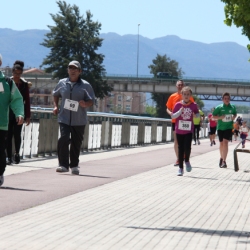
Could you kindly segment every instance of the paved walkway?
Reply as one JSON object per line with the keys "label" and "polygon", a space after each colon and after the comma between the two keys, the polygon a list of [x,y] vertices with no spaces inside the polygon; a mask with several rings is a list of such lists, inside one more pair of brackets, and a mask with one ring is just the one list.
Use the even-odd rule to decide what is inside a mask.
{"label": "paved walkway", "polygon": [[227,162],[229,168],[221,170],[218,166],[219,153],[218,145],[210,147],[207,139],[199,146],[192,146],[192,159],[193,171],[181,177],[176,176],[177,168],[172,165],[175,159],[172,144],[145,147],[122,150],[114,150],[107,152],[96,152],[81,156],[81,176],[54,173],[57,162],[57,158],[30,160],[26,160],[18,165],[7,168],[5,182],[0,191],[1,202],[0,211],[0,231],[1,235],[0,249],[32,249],[143,249],[250,249],[250,173],[249,154],[239,153],[240,171],[236,173],[233,168],[233,150],[237,142],[231,143]]}

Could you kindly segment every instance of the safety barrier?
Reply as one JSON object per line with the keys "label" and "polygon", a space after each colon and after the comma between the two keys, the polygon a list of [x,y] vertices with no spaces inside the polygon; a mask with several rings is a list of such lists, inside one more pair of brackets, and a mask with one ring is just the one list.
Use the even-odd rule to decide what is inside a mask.
{"label": "safety barrier", "polygon": [[[153,118],[149,117],[123,115],[117,114],[88,112],[88,123],[85,128],[84,138],[81,149],[82,151],[106,149],[110,149],[120,147],[140,146],[148,144],[166,143],[173,140],[171,121],[170,119]],[[22,136],[22,142],[20,152],[21,157],[33,157],[51,155],[57,152],[57,143],[59,135],[59,126],[57,121],[57,117],[52,114],[52,110],[48,109],[38,110],[32,110],[32,115],[31,124],[28,126],[23,125]]]}

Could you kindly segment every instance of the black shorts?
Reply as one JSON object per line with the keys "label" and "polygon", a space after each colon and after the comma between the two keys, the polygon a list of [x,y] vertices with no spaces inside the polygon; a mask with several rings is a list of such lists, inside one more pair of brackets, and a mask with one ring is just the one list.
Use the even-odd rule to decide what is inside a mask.
{"label": "black shorts", "polygon": [[225,139],[229,141],[233,140],[232,139],[232,129],[229,129],[225,130],[218,130],[218,135],[220,143],[221,141],[222,143],[223,139]]}
{"label": "black shorts", "polygon": [[233,133],[237,136],[238,136],[239,132],[239,130],[234,129]]}
{"label": "black shorts", "polygon": [[175,123],[172,123],[172,131],[175,131]]}
{"label": "black shorts", "polygon": [[214,135],[216,132],[216,126],[214,127],[210,127],[210,132],[209,133],[210,135]]}

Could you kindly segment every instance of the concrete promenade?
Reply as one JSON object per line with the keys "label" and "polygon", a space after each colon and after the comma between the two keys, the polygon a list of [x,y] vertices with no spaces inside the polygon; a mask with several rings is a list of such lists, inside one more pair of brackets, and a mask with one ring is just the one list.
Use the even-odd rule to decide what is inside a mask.
{"label": "concrete promenade", "polygon": [[[190,250],[217,249],[250,249],[250,154],[239,153],[239,160],[240,172],[234,172],[233,157],[233,150],[238,142],[230,143],[227,163],[229,168],[221,170],[218,166],[219,156],[218,143],[211,148],[208,139],[202,139],[200,145],[192,146],[191,163],[194,169],[189,173],[185,172],[183,177],[176,176],[178,168],[173,166],[175,159],[172,142],[168,144],[107,151],[96,151],[81,156],[81,170],[79,176],[73,176],[69,173],[59,174],[55,172],[57,161],[56,157],[23,160],[19,165],[8,166],[5,176],[5,182],[0,191],[1,204],[0,209],[0,249],[17,250],[88,249],[100,250],[113,249],[186,249]],[[250,143],[246,142],[246,147],[250,149]]]}

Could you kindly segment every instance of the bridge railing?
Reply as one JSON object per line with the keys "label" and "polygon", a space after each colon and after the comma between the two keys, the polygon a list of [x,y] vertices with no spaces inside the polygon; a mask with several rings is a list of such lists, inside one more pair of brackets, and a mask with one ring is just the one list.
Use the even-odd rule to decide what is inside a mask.
{"label": "bridge railing", "polygon": [[[104,149],[122,147],[139,146],[147,144],[165,143],[170,141],[174,138],[172,136],[171,119],[161,119],[146,117],[124,115],[116,114],[102,113],[88,112],[88,119],[89,121],[85,128],[85,132],[81,150],[83,151]],[[57,117],[53,115],[51,109],[40,110],[32,110],[32,115],[31,124],[28,126],[23,125],[22,136],[22,143],[20,151],[20,155],[24,157],[36,157],[40,155],[51,155],[57,152],[57,141],[59,137],[59,126],[57,121]]]}
{"label": "bridge railing", "polygon": [[[145,117],[103,113],[88,112],[88,123],[85,128],[84,138],[81,149],[82,152],[92,150],[109,149],[121,147],[143,146],[148,144],[167,143],[173,140],[172,128],[170,119],[166,119]],[[32,115],[31,124],[28,126],[23,125],[22,136],[22,142],[20,152],[20,154],[23,158],[28,157],[36,157],[56,154],[57,148],[57,142],[60,135],[57,117],[52,114],[52,110],[32,110]],[[205,137],[207,134],[206,128],[202,128],[201,132],[201,137]]]}

